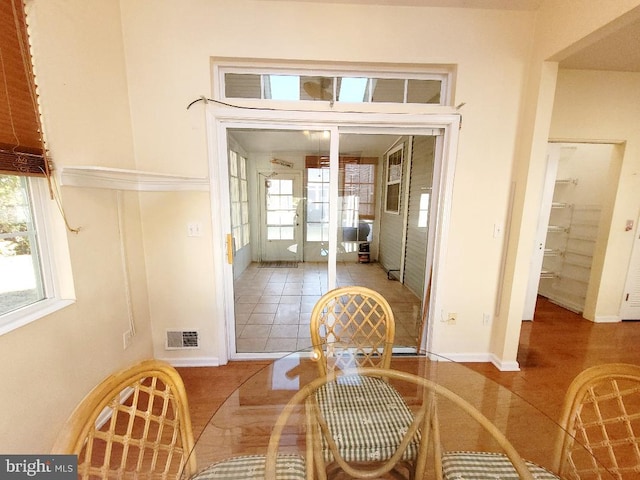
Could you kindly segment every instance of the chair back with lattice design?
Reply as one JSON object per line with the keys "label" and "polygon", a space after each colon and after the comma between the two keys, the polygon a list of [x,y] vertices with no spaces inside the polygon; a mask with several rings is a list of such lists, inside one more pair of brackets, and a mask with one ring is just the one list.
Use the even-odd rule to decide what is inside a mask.
{"label": "chair back with lattice design", "polygon": [[567,392],[560,423],[567,433],[558,439],[557,456],[558,468],[563,477],[582,480],[611,478],[626,479],[638,479],[640,475],[640,366],[616,363],[595,366],[587,369],[579,374],[572,382]]}
{"label": "chair back with lattice design", "polygon": [[371,289],[359,286],[348,286],[334,289],[323,295],[314,306],[311,316],[310,329],[312,343],[320,374],[325,375],[329,370],[359,367],[370,367],[389,368],[395,333],[395,320],[390,306],[382,295]]}
{"label": "chair back with lattice design", "polygon": [[92,390],[76,408],[60,432],[53,449],[53,453],[78,455],[78,477],[83,479],[92,478],[120,478],[176,479],[195,471],[196,465],[193,453],[194,439],[185,388],[181,378],[176,370],[165,362],[148,360],[109,376]]}

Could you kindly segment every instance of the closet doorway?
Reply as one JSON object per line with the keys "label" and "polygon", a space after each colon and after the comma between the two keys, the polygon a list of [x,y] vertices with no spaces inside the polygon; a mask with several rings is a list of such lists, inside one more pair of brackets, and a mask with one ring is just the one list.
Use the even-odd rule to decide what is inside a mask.
{"label": "closet doorway", "polygon": [[616,145],[605,143],[553,143],[549,145],[548,168],[534,257],[532,261],[532,272],[523,320],[532,320],[534,315],[535,299],[539,295],[562,307],[593,320],[598,293],[613,205],[621,161],[617,160]]}

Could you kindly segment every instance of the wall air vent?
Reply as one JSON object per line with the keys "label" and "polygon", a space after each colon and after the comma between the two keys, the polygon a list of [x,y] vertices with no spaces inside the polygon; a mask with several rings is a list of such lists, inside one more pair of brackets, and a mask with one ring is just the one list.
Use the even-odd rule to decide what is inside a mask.
{"label": "wall air vent", "polygon": [[192,349],[199,348],[199,332],[194,330],[188,331],[166,331],[166,350],[185,349]]}

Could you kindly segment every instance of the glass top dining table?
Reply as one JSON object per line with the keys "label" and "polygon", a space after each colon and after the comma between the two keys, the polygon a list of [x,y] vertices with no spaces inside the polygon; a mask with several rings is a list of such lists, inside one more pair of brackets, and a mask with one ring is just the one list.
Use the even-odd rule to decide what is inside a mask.
{"label": "glass top dining table", "polygon": [[[602,468],[599,476],[580,476],[558,465],[558,442],[567,436],[557,421],[505,387],[464,365],[433,354],[417,352],[397,346],[391,361],[391,369],[423,378],[451,392],[469,404],[499,430],[523,459],[556,474],[559,478],[576,479],[598,478],[606,479],[615,477]],[[215,463],[237,456],[266,454],[275,424],[286,405],[301,389],[319,377],[313,348],[288,354],[270,362],[236,388],[223,404],[213,411],[204,429],[197,435],[193,454],[196,458],[197,471],[183,474],[184,479],[192,478],[200,471]],[[438,419],[440,442],[444,451],[478,452],[499,451],[492,437],[480,426],[453,406],[438,401]],[[283,429],[277,452],[305,455],[305,426],[301,415],[292,415]],[[397,389],[407,404],[414,409],[425,399],[424,387],[413,384],[397,384]],[[585,450],[573,455],[575,459],[598,465],[598,460]],[[436,463],[428,460],[423,479],[435,478]],[[217,385],[210,385],[212,393]]]}

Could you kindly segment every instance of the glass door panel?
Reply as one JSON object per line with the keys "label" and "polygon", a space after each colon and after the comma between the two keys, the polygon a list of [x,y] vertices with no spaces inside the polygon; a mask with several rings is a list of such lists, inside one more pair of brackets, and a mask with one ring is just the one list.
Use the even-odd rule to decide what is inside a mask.
{"label": "glass door panel", "polygon": [[[435,137],[402,135],[346,133],[331,136],[339,130],[333,126],[326,130],[228,129],[229,201],[232,233],[234,241],[234,277],[235,353],[268,356],[310,347],[309,319],[311,311],[320,296],[336,286],[357,285],[371,288],[383,294],[391,305],[396,317],[396,344],[414,346],[421,319],[422,301],[428,269],[426,257],[430,215],[435,200],[431,197]],[[388,212],[388,162],[393,166],[393,182],[398,208]]]}
{"label": "glass door panel", "polygon": [[[391,305],[396,321],[396,345],[412,348],[416,346],[422,320],[423,302],[428,266],[429,212],[432,207],[431,197],[435,155],[435,136],[367,134],[340,134],[340,144],[338,185],[337,278],[338,286],[353,285],[368,287],[381,293]],[[386,208],[393,203],[394,208]]]}

